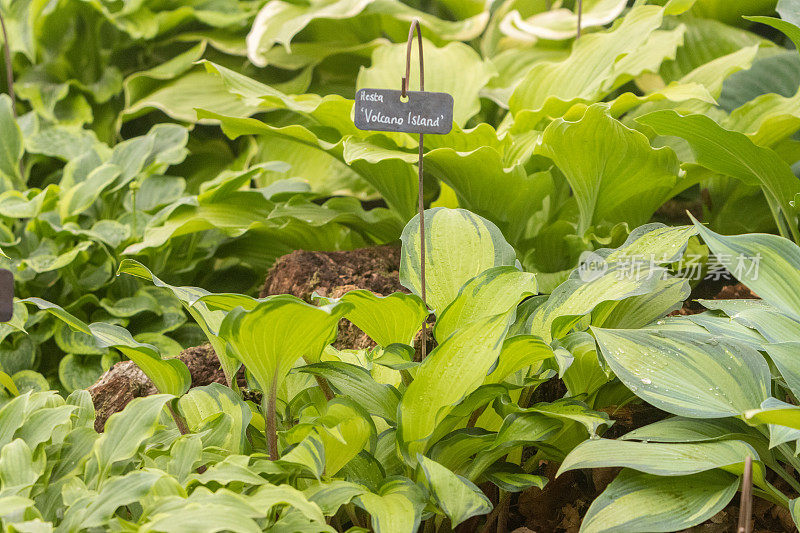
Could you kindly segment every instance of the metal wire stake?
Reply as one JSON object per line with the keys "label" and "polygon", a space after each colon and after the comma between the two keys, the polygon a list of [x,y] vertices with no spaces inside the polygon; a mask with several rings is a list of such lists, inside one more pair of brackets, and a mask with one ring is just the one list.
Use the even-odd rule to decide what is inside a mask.
{"label": "metal wire stake", "polygon": [[[420,255],[421,297],[427,308],[426,293],[426,270],[424,205],[423,194],[423,168],[424,134],[420,132],[419,137],[418,164],[418,174],[419,178],[418,203],[420,230]],[[401,97],[406,99],[409,86],[412,44],[415,30],[418,38],[418,44],[420,87],[420,92],[424,92],[424,70],[423,43],[419,21],[415,18],[411,23],[407,42],[405,75],[401,81]],[[421,352],[421,359],[425,359],[426,355],[427,331],[427,315],[422,327]]]}
{"label": "metal wire stake", "polygon": [[745,460],[740,503],[740,508],[737,533],[750,533],[752,529],[752,457],[746,456]]}

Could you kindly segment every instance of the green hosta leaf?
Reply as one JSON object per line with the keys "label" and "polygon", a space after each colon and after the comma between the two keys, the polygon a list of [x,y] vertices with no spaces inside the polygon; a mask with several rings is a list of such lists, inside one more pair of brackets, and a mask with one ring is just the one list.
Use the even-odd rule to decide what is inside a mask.
{"label": "green hosta leaf", "polygon": [[760,96],[734,110],[725,124],[726,128],[744,133],[757,145],[771,147],[790,136],[800,128],[800,92],[788,97],[772,93]]}
{"label": "green hosta leaf", "polygon": [[109,357],[97,356],[92,355],[88,356],[72,354],[68,354],[59,361],[58,369],[59,379],[63,387],[69,392],[81,389],[85,389],[96,383],[100,377],[118,358],[113,356]]}
{"label": "green hosta leaf", "polygon": [[666,477],[649,475],[626,469],[622,471],[598,498],[592,503],[581,525],[581,533],[608,532],[632,532],[673,531],[683,530],[704,522],[724,508],[733,497],[739,486],[739,478],[726,472],[712,471],[685,476]]}
{"label": "green hosta leaf", "polygon": [[517,335],[507,337],[504,341],[497,365],[486,378],[486,383],[499,383],[516,372],[542,361],[555,357],[553,349],[539,337],[532,335]]}
{"label": "green hosta leaf", "polygon": [[397,418],[397,409],[400,399],[400,395],[394,387],[376,382],[366,369],[352,364],[341,362],[322,362],[301,367],[299,371],[309,373],[326,379],[333,388],[341,394],[357,403],[366,410],[369,414],[381,417],[390,423]]}
{"label": "green hosta leaf", "polygon": [[0,450],[0,484],[5,492],[16,493],[25,496],[29,495],[32,487],[42,474],[44,465],[39,461],[35,461],[30,447],[21,439],[15,439]]}
{"label": "green hosta leaf", "polygon": [[185,364],[177,359],[162,359],[158,349],[154,346],[135,341],[127,330],[115,325],[99,322],[87,325],[58,306],[37,298],[29,298],[22,301],[36,306],[40,309],[47,311],[63,321],[73,329],[92,336],[99,348],[115,348],[134,361],[153,382],[159,391],[178,396],[183,394],[189,387],[191,383],[191,377]]}
{"label": "green hosta leaf", "polygon": [[319,421],[323,424],[323,428],[319,430],[322,441],[325,447],[325,471],[327,475],[334,476],[357,455],[367,447],[369,439],[375,436],[375,428],[368,416],[363,410],[355,408],[348,399],[340,400],[335,399],[328,403],[325,413]]}
{"label": "green hosta leaf", "polygon": [[190,430],[197,431],[203,423],[211,417],[221,414],[230,418],[232,423],[227,437],[221,447],[234,454],[243,453],[247,450],[248,446],[246,431],[252,416],[249,406],[230,388],[216,383],[205,386],[193,388],[178,400],[178,408],[186,421]]}
{"label": "green hosta leaf", "polygon": [[746,410],[756,408],[769,396],[770,386],[769,368],[761,355],[754,349],[742,344],[725,341],[710,335],[684,332],[643,330],[609,330],[592,328],[606,362],[623,383],[638,396],[655,406],[673,414],[698,418],[715,418],[739,415]]}
{"label": "green hosta leaf", "polygon": [[781,401],[770,397],[765,400],[760,407],[746,411],[743,415],[744,419],[747,423],[752,425],[763,424],[771,424],[797,430],[800,430],[800,407],[790,404]]}
{"label": "green hosta leaf", "polygon": [[[541,12],[523,20],[518,11],[513,11],[508,14],[501,25],[507,35],[528,40],[532,37],[550,40],[563,40],[575,37],[577,33],[578,23],[578,14],[569,9],[561,8]],[[594,0],[585,2],[582,8],[581,29],[605,25],[611,22],[621,14],[627,5],[626,0]]]}
{"label": "green hosta leaf", "polygon": [[351,304],[341,303],[318,308],[292,296],[280,295],[263,300],[249,310],[237,308],[227,314],[220,327],[220,337],[226,339],[236,356],[255,377],[265,392],[279,385],[301,356],[311,361],[317,361],[324,347],[335,339],[338,322],[350,308]]}
{"label": "green hosta leaf", "polygon": [[[423,11],[419,11],[395,0],[376,1],[372,0],[315,0],[304,5],[282,1],[266,4],[259,13],[247,38],[248,57],[257,66],[266,66],[273,46],[280,45],[287,51],[303,52],[303,43],[292,43],[295,36],[308,26],[326,23],[325,28],[332,35],[347,34],[367,23],[375,28],[376,36],[379,28],[385,25],[387,30],[400,25],[400,32],[404,32],[410,22],[415,18],[420,20],[424,32],[430,30],[431,34],[442,40],[470,40],[478,36],[486,25],[489,13],[483,5],[478,12],[466,19],[454,21],[440,19]],[[464,10],[465,2],[459,2],[453,12]],[[359,31],[357,39],[363,40],[363,31]],[[334,47],[339,43],[324,43]]]}
{"label": "green hosta leaf", "polygon": [[[715,172],[730,176],[750,185],[758,185],[763,188],[769,201],[777,203],[790,229],[792,235],[797,235],[797,217],[790,203],[800,191],[800,187],[789,166],[773,151],[756,145],[743,134],[726,130],[708,117],[700,115],[681,116],[673,111],[659,111],[637,118],[637,121],[654,129],[659,135],[676,136],[686,140],[694,152],[697,163]],[[776,220],[780,227],[783,227],[783,220]]]}
{"label": "green hosta leaf", "polygon": [[[436,76],[430,76],[426,79],[425,91],[444,92],[452,95],[455,103],[454,112],[454,122],[463,127],[470,118],[480,110],[479,93],[496,73],[491,63],[483,60],[474,49],[463,43],[453,41],[440,49],[428,41],[425,45],[425,67],[428,72],[436,72]],[[397,73],[404,70],[406,62],[406,44],[380,46],[374,51],[370,67],[361,69],[356,84],[356,88],[375,88],[396,89],[398,85]],[[414,85],[419,79],[418,62],[412,64],[410,81]],[[470,76],[464,76],[467,71]]]}
{"label": "green hosta leaf", "polygon": [[758,58],[754,61],[750,69],[738,72],[730,76],[725,82],[719,100],[719,105],[728,112],[740,107],[760,96],[772,93],[785,97],[794,96],[800,84],[800,58],[796,52],[787,50],[774,55]]}
{"label": "green hosta leaf", "polygon": [[98,493],[92,493],[82,497],[72,504],[67,510],[59,527],[61,531],[74,532],[89,528],[96,528],[106,525],[119,507],[141,501],[151,490],[158,481],[163,478],[163,473],[156,470],[139,470],[109,479]]}
{"label": "green hosta leaf", "polygon": [[0,139],[0,175],[12,184],[19,184],[23,181],[20,172],[20,161],[24,152],[22,134],[13,114],[11,103],[11,99],[6,95],[0,95]]}
{"label": "green hosta leaf", "polygon": [[14,435],[18,438],[23,440],[33,452],[41,444],[50,441],[51,437],[55,437],[54,433],[58,427],[67,428],[71,426],[70,421],[77,406],[72,405],[60,405],[58,406],[39,410],[35,412],[27,419],[25,425]]}
{"label": "green hosta leaf", "polygon": [[458,329],[465,327],[477,321],[499,313],[505,312],[519,303],[525,297],[535,295],[537,291],[535,276],[529,273],[522,272],[511,266],[501,266],[491,268],[469,280],[460,290],[457,297],[439,314],[434,329],[434,335],[438,342],[442,342]]}
{"label": "green hosta leaf", "polygon": [[158,427],[160,416],[165,405],[174,396],[166,394],[160,394],[132,400],[122,411],[109,417],[105,425],[105,431],[95,444],[94,453],[101,476],[105,475],[114,462],[132,459],[144,441],[153,435]]}
{"label": "green hosta leaf", "polygon": [[509,492],[521,492],[531,487],[536,487],[542,490],[548,481],[546,477],[527,473],[518,465],[511,463],[499,463],[494,465],[482,474],[483,478],[491,482],[497,486],[502,490]]}
{"label": "green hosta leaf", "polygon": [[521,413],[513,413],[505,417],[494,438],[479,450],[474,459],[467,466],[465,477],[474,481],[479,479],[481,475],[499,459],[521,445],[534,445],[539,442],[545,441],[553,436],[561,429],[562,425],[559,421],[535,412],[523,412]]}
{"label": "green hosta leaf", "polygon": [[404,478],[389,478],[381,487],[377,494],[367,493],[359,496],[353,501],[371,515],[372,527],[376,533],[412,533],[416,532],[421,520],[422,511],[425,505],[423,493],[415,484]]}
{"label": "green hosta leaf", "polygon": [[734,276],[756,293],[766,302],[776,307],[784,313],[800,319],[800,293],[797,289],[800,278],[800,247],[788,240],[774,235],[754,234],[731,236],[722,236],[695,222],[703,239],[721,264],[727,268]]}
{"label": "green hosta leaf", "polygon": [[[538,153],[551,159],[565,175],[575,193],[580,213],[579,232],[584,232],[593,224],[626,222],[632,226],[638,226],[648,221],[657,208],[672,196],[672,189],[678,182],[679,161],[670,148],[653,149],[644,135],[621,124],[607,114],[604,105],[588,107],[579,121],[554,120],[544,131]],[[578,154],[570,151],[568,147],[591,144],[594,149]]]}
{"label": "green hosta leaf", "polygon": [[639,440],[647,442],[699,442],[736,439],[740,441],[753,436],[753,431],[742,421],[736,418],[716,419],[700,419],[680,417],[671,417],[631,431],[619,438],[626,440]]}
{"label": "green hosta leaf", "polygon": [[493,507],[490,501],[475,484],[459,476],[440,464],[418,453],[417,459],[426,479],[432,495],[438,507],[450,520],[452,527],[455,527],[470,517],[489,513]]}
{"label": "green hosta leaf", "polygon": [[[463,284],[490,267],[514,265],[516,258],[515,251],[505,240],[497,227],[491,222],[463,209],[434,208],[425,211],[425,236],[426,294],[428,306],[440,313],[454,300]],[[421,295],[419,219],[418,215],[405,226],[401,239],[403,243],[400,270],[401,283],[417,295]]]}
{"label": "green hosta leaf", "polygon": [[[493,146],[436,148],[424,155],[425,170],[453,189],[458,199],[458,205],[495,222],[510,242],[517,243],[524,235],[532,206],[540,206],[547,195],[552,193],[554,185],[549,171],[528,174],[522,163],[514,164],[508,161],[509,156]],[[513,146],[518,148],[521,143]]]}
{"label": "green hosta leaf", "polygon": [[[219,329],[226,312],[219,309],[211,309],[201,298],[212,295],[208,291],[195,287],[177,287],[165,283],[154,275],[142,264],[130,259],[126,259],[121,262],[117,274],[124,273],[151,281],[155,286],[169,289],[181,302],[203,331],[212,345],[227,379],[229,383],[233,383],[233,377],[240,366],[240,361],[228,355],[225,348],[226,344],[218,335]],[[250,309],[256,301],[243,296],[240,298],[229,298],[228,307],[232,308],[240,305]],[[219,307],[226,295],[216,295],[215,305]]]}
{"label": "green hosta leaf", "polygon": [[[559,469],[558,475],[567,471],[582,468],[624,467],[659,476],[680,476],[718,469],[740,472],[746,456],[752,457],[756,461],[760,460],[751,446],[742,441],[730,440],[715,442],[689,443],[651,443],[604,439],[590,439],[580,444],[568,454]],[[763,477],[763,467],[754,465],[754,470],[759,469]],[[758,471],[753,474],[758,477]]]}
{"label": "green hosta leaf", "polygon": [[332,303],[339,301],[352,304],[351,309],[344,316],[373,339],[379,346],[386,347],[393,343],[411,344],[415,335],[420,329],[428,314],[425,304],[416,296],[397,292],[384,297],[362,289],[357,289],[350,291],[337,300],[326,298],[319,298],[327,303]]}
{"label": "green hosta leaf", "polygon": [[[457,403],[482,384],[488,372],[499,356],[503,339],[508,327],[509,314],[505,313],[482,319],[456,332],[436,348],[418,368],[414,381],[410,384],[401,401],[398,411],[398,438],[409,449],[408,458],[414,457],[414,451],[426,449],[426,440]],[[459,363],[468,360],[470,364]]]}
{"label": "green hosta leaf", "polygon": [[12,378],[6,372],[0,371],[0,385],[6,389],[12,396],[19,396],[20,392],[17,387]]}
{"label": "green hosta leaf", "polygon": [[[234,139],[242,135],[261,135],[268,139],[276,138],[325,152],[347,165],[380,193],[385,199],[390,208],[403,220],[410,219],[415,211],[417,194],[416,188],[417,174],[409,162],[414,160],[414,156],[406,152],[391,150],[348,136],[333,143],[321,139],[314,133],[305,127],[297,124],[283,127],[271,126],[255,119],[234,117],[198,109],[198,118],[212,118],[220,121],[224,133]],[[352,102],[337,98],[330,107],[337,107],[333,117],[337,119],[341,116],[350,123],[349,115],[344,113],[347,104],[346,113],[352,108]]]}
{"label": "green hosta leaf", "polygon": [[637,51],[647,40],[651,33],[661,25],[662,17],[662,8],[655,6],[641,6],[631,10],[620,23],[611,31],[583,36],[574,46],[570,55],[566,60],[558,62],[542,62],[534,65],[517,87],[509,100],[511,112],[516,115],[522,110],[539,110],[556,102],[575,101],[598,101],[616,79],[615,65],[619,57]]}

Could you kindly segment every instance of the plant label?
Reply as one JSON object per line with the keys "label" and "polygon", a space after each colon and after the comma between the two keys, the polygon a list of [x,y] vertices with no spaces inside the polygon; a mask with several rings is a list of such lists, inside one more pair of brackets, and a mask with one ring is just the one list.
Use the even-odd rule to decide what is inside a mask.
{"label": "plant label", "polygon": [[0,269],[0,322],[8,322],[13,316],[14,282],[14,280],[12,272],[6,269]]}
{"label": "plant label", "polygon": [[445,93],[408,91],[404,102],[401,91],[384,89],[361,89],[356,94],[355,100],[354,121],[357,128],[362,130],[433,134],[447,134],[452,130],[454,101],[452,95]]}

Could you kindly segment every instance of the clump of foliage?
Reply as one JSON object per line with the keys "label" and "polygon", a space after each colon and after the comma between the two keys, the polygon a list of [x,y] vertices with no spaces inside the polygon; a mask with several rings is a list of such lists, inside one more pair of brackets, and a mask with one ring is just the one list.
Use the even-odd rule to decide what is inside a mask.
{"label": "clump of foliage", "polygon": [[[746,458],[752,458],[754,494],[800,517],[797,511],[800,371],[795,361],[800,343],[800,250],[798,162],[800,59],[790,43],[800,43],[796,1],[584,1],[578,18],[576,2],[521,1],[278,0],[183,3],[61,0],[49,3],[0,1],[14,82],[0,99],[0,264],[15,274],[14,319],[0,326],[0,518],[7,531],[345,531],[408,532],[501,527],[513,494],[546,484],[541,463],[560,463],[560,471],[610,467],[623,469],[583,516],[582,531],[674,531],[700,524],[725,507],[739,490]],[[362,86],[397,88],[405,58],[405,35],[414,17],[423,23],[429,90],[451,92],[456,102],[453,132],[425,140],[426,303],[421,299],[416,136],[359,131],[352,124],[353,93]],[[275,259],[295,249],[339,250],[401,241],[400,281],[410,292],[380,296],[363,289],[309,303],[289,295],[251,297]],[[160,394],[135,400],[95,433],[92,400],[84,389],[121,358],[131,359],[152,380]],[[668,316],[689,297],[693,283],[682,269],[689,255],[709,270],[712,257],[761,299],[700,301],[708,311],[692,316]],[[180,350],[209,341],[228,383],[194,388]],[[614,410],[633,401],[661,409],[664,419],[610,439]],[[335,349],[332,345],[344,317],[376,342],[373,349]],[[658,209],[668,202],[693,205],[706,223],[676,223]],[[426,319],[435,349],[422,361],[413,355]],[[558,382],[563,393],[543,399],[543,384]],[[235,378],[244,367],[248,389],[241,390]]]}

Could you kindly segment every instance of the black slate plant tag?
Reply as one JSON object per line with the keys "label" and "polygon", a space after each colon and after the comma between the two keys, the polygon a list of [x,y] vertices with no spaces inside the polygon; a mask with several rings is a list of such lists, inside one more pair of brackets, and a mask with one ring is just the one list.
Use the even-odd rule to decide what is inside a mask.
{"label": "black slate plant tag", "polygon": [[402,94],[400,90],[377,89],[360,89],[356,94],[354,121],[357,128],[362,130],[433,134],[447,134],[452,130],[454,101],[452,96],[448,93],[407,91],[407,101],[401,99]]}
{"label": "black slate plant tag", "polygon": [[14,280],[12,272],[6,269],[0,269],[0,322],[7,322],[11,320],[13,316]]}

